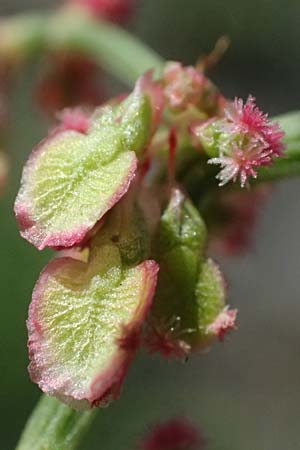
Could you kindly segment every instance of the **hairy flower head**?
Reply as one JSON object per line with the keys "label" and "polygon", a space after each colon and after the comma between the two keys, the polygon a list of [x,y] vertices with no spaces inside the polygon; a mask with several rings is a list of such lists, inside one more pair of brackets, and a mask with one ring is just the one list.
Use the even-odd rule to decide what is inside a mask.
{"label": "hairy flower head", "polygon": [[211,120],[193,129],[194,134],[199,138],[204,148],[211,157],[207,163],[212,164],[221,165],[221,170],[217,176],[220,187],[231,181],[236,181],[239,179],[241,187],[245,186],[249,178],[257,178],[257,169],[261,166],[268,166],[272,164],[274,158],[282,155],[283,148],[282,139],[284,134],[280,129],[278,125],[269,121],[266,114],[263,114],[255,104],[255,99],[250,96],[245,104],[242,99],[235,99],[235,101],[227,105],[224,110],[224,118],[215,120]]}
{"label": "hairy flower head", "polygon": [[149,352],[153,354],[155,353],[159,353],[166,358],[177,358],[183,360],[191,353],[191,347],[183,338],[185,333],[186,333],[190,330],[181,330],[180,325],[181,317],[175,317],[170,320],[153,321],[149,325],[147,334],[145,340],[145,344]]}

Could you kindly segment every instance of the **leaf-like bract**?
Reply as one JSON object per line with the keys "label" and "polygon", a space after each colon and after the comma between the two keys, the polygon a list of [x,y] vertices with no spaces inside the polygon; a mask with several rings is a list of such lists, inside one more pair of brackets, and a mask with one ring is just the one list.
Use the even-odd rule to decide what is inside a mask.
{"label": "leaf-like bract", "polygon": [[41,250],[46,246],[54,248],[67,247],[80,243],[101,217],[116,204],[127,191],[137,168],[137,153],[141,158],[142,152],[151,136],[153,122],[157,113],[151,97],[155,95],[149,89],[143,88],[143,83],[139,81],[133,93],[116,108],[104,107],[95,115],[88,132],[85,134],[74,131],[58,131],[42,142],[32,153],[24,169],[20,190],[16,200],[15,209],[22,236]]}
{"label": "leaf-like bract", "polygon": [[[76,408],[83,408],[100,404],[105,404],[118,397],[122,383],[135,352],[142,324],[150,307],[155,287],[158,267],[154,261],[149,260],[139,263],[135,262],[143,257],[144,247],[140,246],[137,254],[131,253],[130,262],[124,257],[133,244],[131,229],[123,225],[121,230],[122,217],[113,210],[103,229],[93,240],[87,263],[69,258],[55,258],[43,271],[34,290],[28,321],[30,362],[29,370],[32,378],[44,392],[55,396]],[[115,233],[119,228],[120,236]]]}
{"label": "leaf-like bract", "polygon": [[120,133],[111,126],[106,126],[92,131],[86,136],[77,132],[67,131],[52,137],[44,142],[33,152],[24,169],[21,188],[16,201],[15,209],[23,237],[40,249],[47,247],[69,247],[82,241],[86,234],[107,211],[125,194],[135,173],[137,161],[134,152],[126,151],[123,146]]}
{"label": "leaf-like bract", "polygon": [[158,351],[167,356],[175,356],[184,357],[191,351],[201,348],[209,344],[216,335],[209,327],[224,309],[225,305],[225,284],[220,271],[215,263],[210,259],[205,259],[206,233],[206,228],[198,212],[179,190],[175,190],[161,220],[158,239],[159,245],[157,259],[160,265],[160,270],[157,289],[152,309],[151,321],[147,340],[151,351]]}

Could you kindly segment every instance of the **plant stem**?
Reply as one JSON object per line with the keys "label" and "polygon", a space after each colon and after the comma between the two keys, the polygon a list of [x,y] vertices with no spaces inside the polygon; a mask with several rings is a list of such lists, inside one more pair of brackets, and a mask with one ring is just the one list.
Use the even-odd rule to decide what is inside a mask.
{"label": "plant stem", "polygon": [[96,414],[97,410],[80,412],[76,411],[61,403],[56,399],[43,394],[30,417],[18,443],[16,450],[72,450],[76,449]]}
{"label": "plant stem", "polygon": [[134,36],[115,25],[100,20],[96,21],[76,9],[66,8],[52,14],[39,14],[21,15],[14,18],[4,19],[0,22],[0,32],[1,36],[0,47],[0,58],[3,60],[7,59],[13,62],[18,62],[33,56],[37,57],[45,52],[74,51],[80,52],[90,57],[115,77],[132,86],[140,75],[149,69],[153,69],[158,76],[164,62],[160,56]]}

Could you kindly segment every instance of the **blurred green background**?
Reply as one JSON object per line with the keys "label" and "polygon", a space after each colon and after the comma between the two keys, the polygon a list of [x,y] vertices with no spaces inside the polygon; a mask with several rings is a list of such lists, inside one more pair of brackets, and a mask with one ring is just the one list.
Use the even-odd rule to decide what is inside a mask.
{"label": "blurred green background", "polygon": [[[193,357],[187,364],[171,363],[141,354],[129,373],[121,399],[107,409],[100,411],[92,431],[81,449],[127,450],[134,449],[136,441],[150,423],[183,414],[201,426],[212,450],[300,450],[299,420],[300,416],[300,323],[300,179],[278,184],[261,216],[252,250],[243,258],[219,259],[230,283],[229,303],[239,309],[239,331],[231,335],[224,345],[218,345],[208,354]],[[139,0],[135,17],[129,28],[165,57],[191,63],[212,48],[217,38],[227,33],[233,41],[230,50],[211,76],[227,96],[247,96],[249,92],[256,96],[259,106],[273,114],[300,108],[299,72],[300,68],[300,4],[299,0],[170,0]],[[46,127],[32,101],[35,67],[29,67],[18,79],[12,98],[12,130],[9,145],[12,168],[7,193],[0,201],[0,269],[1,303],[0,325],[1,347],[1,450],[13,449],[26,418],[40,394],[28,377],[25,320],[32,289],[39,272],[49,258],[49,252],[40,253],[19,237],[12,210],[23,163],[34,144],[45,135]],[[34,0],[1,0],[0,13],[4,15],[35,8],[46,8],[60,2]],[[110,89],[119,89],[117,84],[110,84]]]}

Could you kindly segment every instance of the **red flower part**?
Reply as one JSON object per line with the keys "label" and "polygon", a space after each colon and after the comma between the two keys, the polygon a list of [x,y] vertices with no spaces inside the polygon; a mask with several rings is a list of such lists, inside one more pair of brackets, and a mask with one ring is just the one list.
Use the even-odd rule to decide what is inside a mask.
{"label": "red flower part", "polygon": [[224,309],[217,317],[214,322],[207,327],[207,332],[215,335],[220,339],[218,340],[223,341],[226,334],[230,331],[236,328],[236,320],[237,312],[239,312],[235,309],[230,311],[228,306],[224,308]]}
{"label": "red flower part", "polygon": [[219,186],[223,186],[230,181],[236,181],[239,177],[241,186],[244,187],[249,177],[257,178],[257,168],[261,166],[266,166],[271,165],[273,156],[278,156],[273,154],[271,149],[266,144],[255,139],[252,139],[245,145],[234,142],[228,147],[220,151],[220,157],[212,158],[207,162],[210,164],[220,164],[222,169],[216,178],[219,179]]}
{"label": "red flower part", "polygon": [[102,81],[102,72],[96,64],[80,54],[67,54],[61,53],[49,56],[46,70],[39,83],[36,90],[36,95],[37,101],[43,111],[49,115],[65,108],[80,105],[96,106],[103,102],[105,96]]}
{"label": "red flower part", "polygon": [[149,328],[145,340],[145,344],[151,354],[159,353],[166,358],[175,358],[183,360],[191,353],[191,346],[183,340],[182,336],[186,330],[180,330],[180,318],[176,317],[168,321],[159,323],[156,321],[149,324]]}
{"label": "red flower part", "polygon": [[71,0],[71,3],[77,4],[86,9],[95,17],[102,18],[113,22],[122,23],[126,22],[131,16],[134,10],[135,4],[135,0]]}
{"label": "red flower part", "polygon": [[139,447],[140,450],[202,450],[205,446],[205,441],[201,433],[190,423],[186,419],[178,418],[163,424],[159,424],[153,427]]}
{"label": "red flower part", "polygon": [[222,169],[216,178],[220,180],[219,186],[222,186],[231,180],[236,181],[239,177],[241,186],[245,187],[247,180],[251,177],[256,178],[258,167],[272,165],[274,157],[281,156],[284,148],[282,141],[284,134],[276,123],[272,123],[267,119],[267,115],[262,113],[255,104],[255,99],[250,95],[245,105],[241,99],[237,99],[225,108],[225,118],[218,123],[216,125],[220,134],[218,146],[219,146],[219,156],[209,160],[209,164],[220,164]]}
{"label": "red flower part", "polygon": [[76,108],[72,109],[70,108],[66,108],[56,115],[60,123],[56,129],[57,130],[64,131],[71,130],[76,131],[83,134],[87,134],[91,124],[91,116],[85,112],[80,108]]}
{"label": "red flower part", "polygon": [[175,127],[174,127],[170,129],[169,138],[169,176],[171,183],[175,181],[175,177],[176,167],[175,168],[176,162],[176,154],[178,141],[177,136],[177,132]]}
{"label": "red flower part", "polygon": [[165,97],[171,109],[182,110],[191,105],[197,105],[200,101],[203,93],[203,89],[206,83],[206,77],[192,66],[184,67],[179,62],[171,62],[166,65],[163,78],[164,84],[164,91]]}

